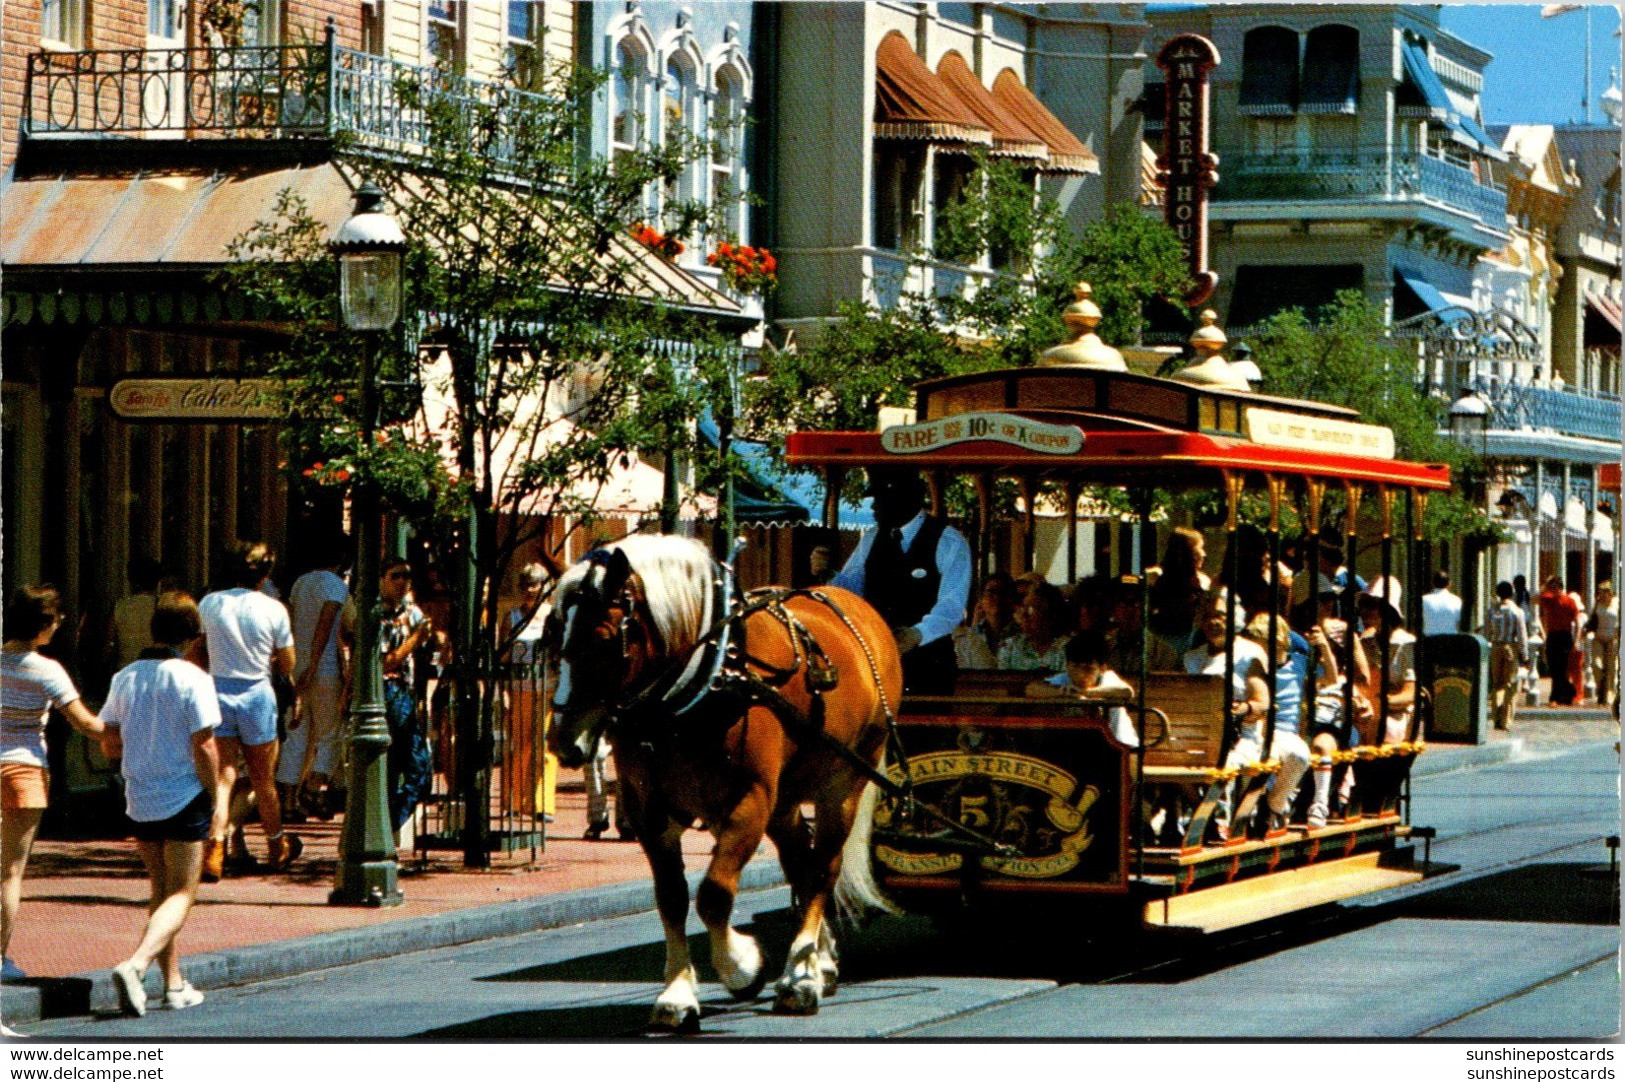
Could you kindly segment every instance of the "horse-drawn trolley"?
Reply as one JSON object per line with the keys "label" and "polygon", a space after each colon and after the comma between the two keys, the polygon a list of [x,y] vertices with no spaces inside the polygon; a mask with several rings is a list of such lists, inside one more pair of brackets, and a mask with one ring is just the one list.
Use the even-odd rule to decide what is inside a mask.
{"label": "horse-drawn trolley", "polygon": [[[979,578],[996,570],[1034,572],[1038,516],[1065,518],[1064,557],[1050,557],[1048,575],[1078,581],[1080,505],[1098,521],[1110,490],[1138,538],[1170,525],[1163,503],[1179,493],[1211,491],[1224,521],[1207,536],[1224,541],[1222,567],[1208,596],[1223,629],[1210,666],[1186,665],[1154,635],[1150,560],[1120,547],[1111,584],[1129,600],[1115,646],[1130,693],[1113,703],[1084,696],[1034,697],[1034,672],[960,668],[950,693],[904,697],[896,716],[905,761],[887,764],[893,786],[876,811],[870,851],[877,881],[906,908],[934,909],[980,903],[1032,904],[1038,895],[1133,909],[1146,925],[1219,930],[1420,879],[1412,854],[1406,779],[1424,744],[1429,704],[1413,678],[1422,644],[1402,629],[1420,627],[1417,585],[1430,574],[1419,540],[1427,496],[1450,485],[1447,467],[1398,460],[1391,432],[1344,408],[1253,393],[1218,352],[1225,341],[1210,314],[1194,339],[1198,362],[1169,379],[1134,373],[1091,332],[1098,313],[1082,296],[1069,315],[1079,339],[1046,353],[1036,366],[927,380],[916,387],[915,421],[874,432],[798,431],[788,440],[788,462],[824,474],[826,526],[838,528],[842,483],[850,471],[905,466],[924,473],[934,515],[946,515],[955,479],[968,479],[976,509],[963,519]],[[1341,638],[1306,630],[1315,648],[1277,652],[1236,645],[1249,626],[1285,643],[1293,604],[1314,606],[1320,594]],[[1268,709],[1248,710],[1238,670],[1259,653]],[[1302,714],[1286,720],[1284,671],[1295,663],[1309,680]],[[1302,749],[1320,711],[1311,767],[1289,770],[1286,744]],[[994,531],[1000,491],[1018,524],[1001,547]],[[1312,782],[1334,788],[1329,810],[1304,817]],[[1304,555],[1297,596],[1287,587],[1283,548]],[[1255,754],[1237,755],[1252,723]]]}

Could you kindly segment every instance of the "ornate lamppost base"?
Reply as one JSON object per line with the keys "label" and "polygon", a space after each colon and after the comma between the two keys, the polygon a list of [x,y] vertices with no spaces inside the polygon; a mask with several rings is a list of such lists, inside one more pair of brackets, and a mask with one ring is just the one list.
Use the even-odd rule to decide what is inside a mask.
{"label": "ornate lamppost base", "polygon": [[359,905],[379,907],[388,907],[401,904],[405,897],[397,885],[398,865],[393,859],[352,864],[341,863],[338,868],[334,889],[329,893],[328,903],[335,905]]}

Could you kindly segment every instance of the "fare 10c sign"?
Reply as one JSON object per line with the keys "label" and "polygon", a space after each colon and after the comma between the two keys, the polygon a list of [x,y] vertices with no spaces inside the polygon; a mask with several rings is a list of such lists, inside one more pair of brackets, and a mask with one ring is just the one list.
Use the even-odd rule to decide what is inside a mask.
{"label": "fare 10c sign", "polygon": [[1199,35],[1186,33],[1174,37],[1160,50],[1155,61],[1165,74],[1166,101],[1164,151],[1158,160],[1159,178],[1165,192],[1165,217],[1182,242],[1194,287],[1184,300],[1192,306],[1204,303],[1213,294],[1219,276],[1207,268],[1207,213],[1208,189],[1218,183],[1218,157],[1208,151],[1209,105],[1209,74],[1221,61],[1214,43]]}

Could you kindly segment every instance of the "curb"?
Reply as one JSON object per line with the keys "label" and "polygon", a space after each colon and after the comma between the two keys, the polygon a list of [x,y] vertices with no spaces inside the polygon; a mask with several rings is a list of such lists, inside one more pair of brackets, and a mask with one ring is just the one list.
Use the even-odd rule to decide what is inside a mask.
{"label": "curb", "polygon": [[1442,747],[1436,744],[1428,745],[1427,751],[1416,758],[1411,769],[1411,777],[1429,776],[1467,768],[1503,763],[1519,757],[1523,753],[1525,742],[1520,736],[1487,744]]}
{"label": "curb", "polygon": [[[402,954],[653,911],[655,907],[652,881],[640,880],[625,883],[386,922],[373,925],[189,956],[185,960],[187,978],[199,989],[213,989],[269,980]],[[54,1018],[117,1010],[117,999],[108,969],[61,978],[45,978],[0,988],[0,1016],[9,1026]],[[783,874],[775,858],[764,856],[752,860],[741,872],[740,891],[762,890],[784,885]],[[152,966],[146,981],[148,996],[162,996],[162,975]],[[690,873],[690,890],[697,886],[704,872]]]}

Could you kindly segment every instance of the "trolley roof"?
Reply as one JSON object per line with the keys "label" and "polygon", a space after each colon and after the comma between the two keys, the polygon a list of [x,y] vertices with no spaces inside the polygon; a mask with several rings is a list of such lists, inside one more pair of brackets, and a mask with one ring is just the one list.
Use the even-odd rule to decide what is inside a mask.
{"label": "trolley roof", "polygon": [[1392,432],[1383,427],[1359,423],[1355,411],[1329,405],[1204,387],[1173,380],[1103,369],[1041,367],[1002,370],[921,382],[917,388],[917,424],[873,432],[796,432],[788,437],[787,462],[804,467],[912,466],[923,469],[1028,474],[1107,484],[1147,480],[1164,487],[1215,485],[1215,471],[1238,471],[1438,490],[1451,487],[1448,466],[1394,459]]}

